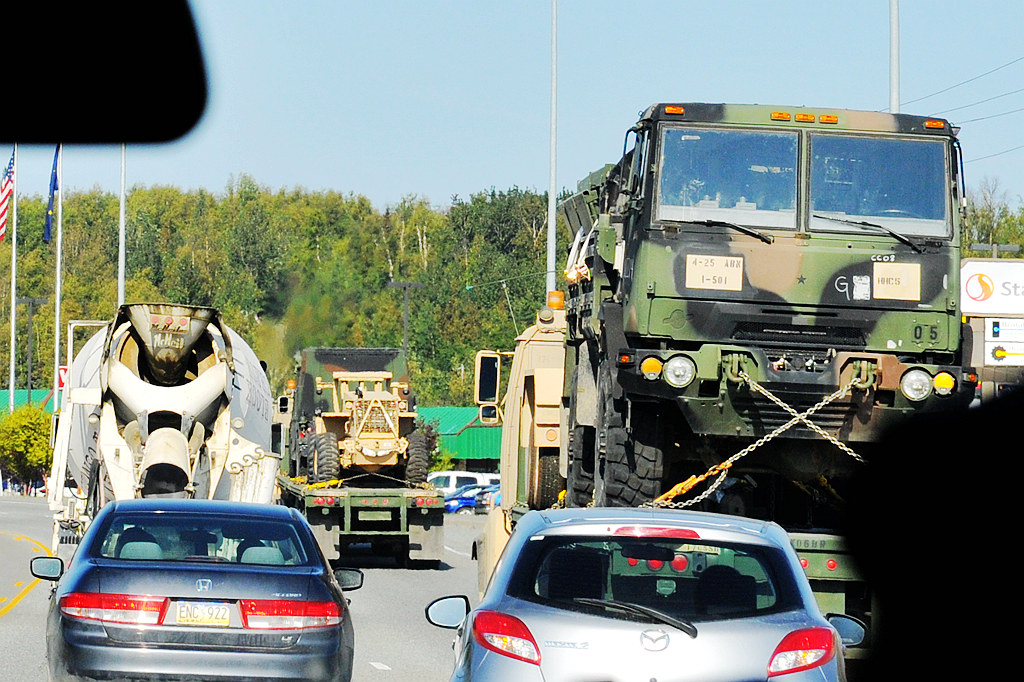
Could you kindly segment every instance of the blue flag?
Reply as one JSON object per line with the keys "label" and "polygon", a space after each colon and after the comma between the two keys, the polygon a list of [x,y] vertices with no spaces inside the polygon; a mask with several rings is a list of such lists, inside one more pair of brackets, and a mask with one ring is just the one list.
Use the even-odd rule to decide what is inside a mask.
{"label": "blue flag", "polygon": [[43,241],[48,244],[51,242],[51,233],[54,214],[54,205],[55,197],[59,189],[58,184],[58,162],[61,146],[58,144],[56,148],[50,182],[49,201],[46,216],[43,237]]}

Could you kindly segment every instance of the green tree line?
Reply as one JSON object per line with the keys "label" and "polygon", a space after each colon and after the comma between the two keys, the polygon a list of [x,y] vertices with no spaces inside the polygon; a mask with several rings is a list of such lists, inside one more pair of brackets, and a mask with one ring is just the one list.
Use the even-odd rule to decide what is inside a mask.
{"label": "green tree line", "polygon": [[[220,194],[169,187],[135,187],[126,196],[126,302],[179,302],[216,307],[267,364],[273,390],[279,391],[293,372],[296,351],[308,346],[401,347],[403,343],[403,289],[387,286],[391,282],[415,282],[424,286],[409,289],[408,342],[411,377],[420,405],[471,404],[474,355],[481,348],[508,348],[544,300],[546,257],[546,195],[517,188],[482,191],[465,199],[455,196],[442,208],[414,195],[380,211],[364,196],[329,191],[271,190],[242,175]],[[119,200],[112,192],[67,192],[62,201],[62,364],[66,355],[66,323],[72,320],[108,320],[116,310]],[[42,239],[47,197],[18,197],[17,297],[45,299],[32,318],[32,387],[44,395],[53,383],[56,239],[47,245]],[[0,364],[9,367],[10,239],[0,245]],[[27,386],[28,307],[17,306],[16,388]],[[81,330],[74,342],[76,350],[94,330]],[[568,234],[559,233],[559,254],[566,252]]]}

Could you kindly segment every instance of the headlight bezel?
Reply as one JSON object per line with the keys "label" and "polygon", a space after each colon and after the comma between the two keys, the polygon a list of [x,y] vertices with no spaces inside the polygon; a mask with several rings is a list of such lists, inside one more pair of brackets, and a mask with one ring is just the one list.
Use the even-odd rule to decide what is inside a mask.
{"label": "headlight bezel", "polygon": [[933,378],[931,374],[922,368],[911,368],[901,376],[899,384],[901,393],[909,400],[913,402],[920,402],[928,398],[933,393]]}
{"label": "headlight bezel", "polygon": [[672,387],[678,389],[683,389],[690,385],[696,377],[697,373],[696,363],[689,357],[685,355],[675,355],[667,360],[664,364],[662,371],[662,377],[667,384]]}

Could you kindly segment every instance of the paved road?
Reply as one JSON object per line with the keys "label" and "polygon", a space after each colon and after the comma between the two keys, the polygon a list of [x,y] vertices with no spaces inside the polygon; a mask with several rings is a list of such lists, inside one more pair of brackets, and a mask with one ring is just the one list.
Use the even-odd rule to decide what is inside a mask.
{"label": "paved road", "polygon": [[[473,538],[482,530],[483,516],[452,516],[446,519],[445,559],[438,570],[411,570],[394,568],[388,561],[365,553],[352,556],[347,564],[364,569],[364,587],[350,594],[356,641],[356,657],[353,682],[444,682],[451,672],[453,632],[430,626],[423,616],[424,607],[434,598],[450,594],[465,594],[476,604],[476,563],[469,558]],[[39,682],[46,679],[45,668],[44,626],[50,586],[31,577],[27,567],[32,556],[47,554],[52,522],[44,499],[0,495],[0,661],[4,661],[0,677],[4,682]]]}
{"label": "paved road", "polygon": [[0,660],[3,666],[0,677],[7,682],[39,682],[46,679],[44,636],[46,614],[50,589],[49,583],[38,581],[29,574],[29,562],[32,556],[48,555],[52,524],[45,499],[5,495],[0,495]]}

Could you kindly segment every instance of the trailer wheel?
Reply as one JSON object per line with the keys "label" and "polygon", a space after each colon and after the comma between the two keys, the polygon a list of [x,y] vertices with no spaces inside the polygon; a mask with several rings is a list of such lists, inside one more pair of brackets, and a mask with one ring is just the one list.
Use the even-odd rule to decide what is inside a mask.
{"label": "trailer wheel", "polygon": [[559,454],[557,449],[551,448],[541,448],[538,454],[534,474],[534,479],[531,484],[530,501],[533,508],[543,509],[552,507],[558,500],[559,493],[564,489],[565,482],[562,478],[559,471]]}
{"label": "trailer wheel", "polygon": [[316,434],[313,443],[313,460],[311,464],[311,478],[313,482],[320,482],[338,479],[340,472],[340,458],[337,438],[333,433]]}
{"label": "trailer wheel", "polygon": [[430,463],[428,448],[425,434],[416,429],[408,437],[408,446],[405,478],[413,485],[425,484]]}

